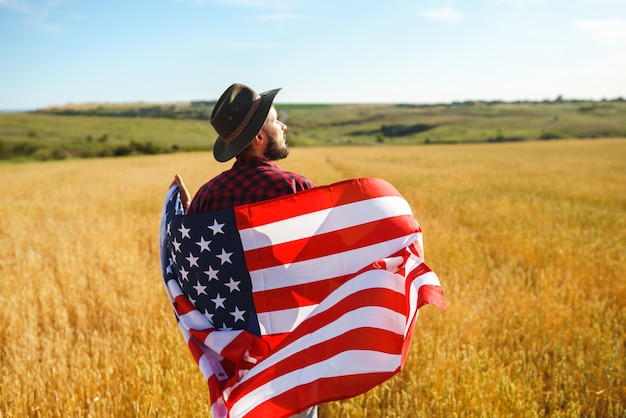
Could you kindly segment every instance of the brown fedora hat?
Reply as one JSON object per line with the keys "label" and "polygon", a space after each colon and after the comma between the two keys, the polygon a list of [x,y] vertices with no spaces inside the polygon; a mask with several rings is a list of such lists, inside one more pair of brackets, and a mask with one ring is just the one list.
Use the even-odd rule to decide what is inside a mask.
{"label": "brown fedora hat", "polygon": [[214,156],[217,161],[224,162],[229,160],[243,151],[251,142],[261,129],[271,108],[274,98],[281,88],[258,94],[251,88],[243,84],[235,83],[224,92],[217,102],[213,110],[210,121],[219,136],[216,141],[213,148]]}

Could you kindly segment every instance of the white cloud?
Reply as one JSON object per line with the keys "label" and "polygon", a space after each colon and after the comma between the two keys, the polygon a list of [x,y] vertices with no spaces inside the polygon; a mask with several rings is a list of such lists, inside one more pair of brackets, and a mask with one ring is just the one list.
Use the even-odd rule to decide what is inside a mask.
{"label": "white cloud", "polygon": [[287,12],[278,12],[280,13],[268,14],[259,16],[256,20],[265,21],[283,21],[297,19],[305,18],[307,16],[299,14]]}
{"label": "white cloud", "polygon": [[29,2],[26,0],[0,0],[0,6],[13,10],[24,13],[30,13],[31,9]]}
{"label": "white cloud", "polygon": [[531,6],[529,5],[541,4],[545,3],[545,0],[496,0],[496,2],[500,3],[511,4],[518,7]]}
{"label": "white cloud", "polygon": [[446,6],[440,9],[423,11],[418,13],[419,16],[429,19],[443,22],[450,25],[454,25],[458,23],[463,20],[463,16],[461,12],[448,6]]}
{"label": "white cloud", "polygon": [[626,45],[626,19],[614,18],[616,19],[594,20],[586,20],[574,22],[577,29],[590,37],[591,39],[600,44],[607,45]]}
{"label": "white cloud", "polygon": [[251,49],[255,50],[264,49],[274,49],[279,47],[279,44],[270,42],[247,42],[218,41],[214,42],[206,42],[212,48],[238,49]]}
{"label": "white cloud", "polygon": [[81,19],[83,15],[67,10],[68,3],[64,0],[0,0],[0,6],[22,14],[21,22],[29,28],[33,28],[38,31],[48,33],[58,33],[65,32],[67,27],[63,24],[67,19],[74,20]]}
{"label": "white cloud", "polygon": [[228,6],[247,8],[260,9],[285,10],[293,9],[298,4],[294,4],[295,2],[288,0],[178,0],[180,1],[198,4],[217,3],[224,4]]}

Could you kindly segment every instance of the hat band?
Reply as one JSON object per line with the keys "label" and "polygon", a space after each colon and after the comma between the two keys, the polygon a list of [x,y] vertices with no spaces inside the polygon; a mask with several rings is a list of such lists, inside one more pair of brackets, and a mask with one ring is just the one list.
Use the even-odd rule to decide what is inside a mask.
{"label": "hat band", "polygon": [[252,118],[255,113],[261,102],[261,97],[259,96],[252,104],[250,109],[244,118],[236,129],[227,137],[222,140],[227,144],[229,144],[235,140],[239,135],[246,127]]}

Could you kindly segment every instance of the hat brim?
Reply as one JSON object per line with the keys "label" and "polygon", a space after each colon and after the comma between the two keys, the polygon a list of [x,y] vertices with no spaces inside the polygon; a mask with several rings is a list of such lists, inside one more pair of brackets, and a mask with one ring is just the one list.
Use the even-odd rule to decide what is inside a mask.
{"label": "hat brim", "polygon": [[216,140],[213,149],[215,159],[220,162],[226,162],[243,151],[252,141],[261,129],[272,106],[274,98],[282,88],[278,88],[260,94],[261,101],[257,110],[250,121],[233,142],[226,143],[220,135]]}

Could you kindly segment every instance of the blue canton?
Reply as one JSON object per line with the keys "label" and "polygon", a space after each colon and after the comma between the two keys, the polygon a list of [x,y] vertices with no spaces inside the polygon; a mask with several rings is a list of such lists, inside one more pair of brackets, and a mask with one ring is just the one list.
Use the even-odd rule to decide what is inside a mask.
{"label": "blue canton", "polygon": [[233,209],[228,209],[194,216],[173,216],[167,220],[167,247],[166,252],[169,256],[166,268],[167,280],[177,280],[185,296],[191,301],[198,311],[206,316],[217,330],[238,330],[245,329],[260,337],[260,331],[252,298],[251,279],[246,267],[243,249],[236,226]]}

